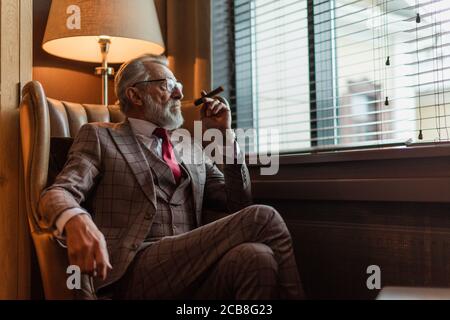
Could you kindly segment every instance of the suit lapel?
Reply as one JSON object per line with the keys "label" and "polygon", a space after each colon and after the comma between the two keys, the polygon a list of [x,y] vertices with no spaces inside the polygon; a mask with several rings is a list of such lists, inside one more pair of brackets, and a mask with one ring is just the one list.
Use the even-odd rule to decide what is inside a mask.
{"label": "suit lapel", "polygon": [[149,166],[142,150],[130,126],[128,120],[112,128],[107,128],[119,151],[127,162],[131,170],[136,178],[139,185],[146,196],[156,209],[156,199],[155,188],[152,175]]}

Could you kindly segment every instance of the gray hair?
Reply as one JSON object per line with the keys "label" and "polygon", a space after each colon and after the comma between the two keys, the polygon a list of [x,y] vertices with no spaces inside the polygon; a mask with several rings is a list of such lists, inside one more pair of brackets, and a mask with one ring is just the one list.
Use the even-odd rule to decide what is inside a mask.
{"label": "gray hair", "polygon": [[132,105],[128,98],[126,94],[126,89],[131,86],[135,83],[141,81],[145,81],[150,80],[150,76],[146,64],[149,63],[155,63],[163,65],[167,67],[168,63],[166,56],[158,56],[150,54],[146,54],[131,60],[123,64],[120,68],[116,75],[115,80],[115,93],[119,100],[120,104],[120,109],[125,115]]}

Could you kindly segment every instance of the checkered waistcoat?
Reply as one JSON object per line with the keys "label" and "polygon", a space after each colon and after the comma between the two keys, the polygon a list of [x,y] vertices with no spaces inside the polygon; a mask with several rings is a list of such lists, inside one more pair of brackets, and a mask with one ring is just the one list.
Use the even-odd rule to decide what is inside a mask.
{"label": "checkered waistcoat", "polygon": [[[81,128],[70,151],[65,166],[52,185],[42,193],[39,203],[39,222],[42,228],[54,229],[56,219],[65,210],[84,207],[92,216],[96,224],[105,237],[113,268],[105,281],[96,280],[94,285],[97,289],[114,282],[122,276],[151,230],[157,208],[157,195],[153,174],[148,161],[128,121],[118,124],[103,123],[87,124]],[[224,165],[223,173],[201,152],[200,161],[197,154],[176,154],[182,161],[190,176],[193,206],[195,218],[198,225],[202,225],[202,206],[216,206],[223,209],[227,208],[229,212],[235,212],[251,204],[251,196],[249,174],[245,165]]]}
{"label": "checkered waistcoat", "polygon": [[196,226],[196,219],[194,213],[192,190],[190,174],[183,163],[181,164],[182,176],[178,185],[176,183],[172,172],[165,162],[153,152],[141,144],[143,150],[153,174],[157,204],[156,213],[149,233],[145,241],[154,241],[166,236],[178,235],[193,230]]}

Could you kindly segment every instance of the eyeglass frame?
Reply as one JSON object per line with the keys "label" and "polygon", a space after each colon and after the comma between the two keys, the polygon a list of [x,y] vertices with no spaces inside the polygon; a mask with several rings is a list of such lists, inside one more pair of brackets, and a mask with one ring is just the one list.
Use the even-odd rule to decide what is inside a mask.
{"label": "eyeglass frame", "polygon": [[[143,81],[139,81],[133,84],[131,87],[135,88],[138,84],[147,83],[151,83],[161,81],[166,81],[166,90],[172,94],[177,86],[181,93],[182,91],[183,93],[183,84],[180,82],[171,78],[163,78],[161,79],[147,80]],[[168,82],[169,80],[173,82],[174,84],[174,86],[172,90],[169,90],[168,86]]]}

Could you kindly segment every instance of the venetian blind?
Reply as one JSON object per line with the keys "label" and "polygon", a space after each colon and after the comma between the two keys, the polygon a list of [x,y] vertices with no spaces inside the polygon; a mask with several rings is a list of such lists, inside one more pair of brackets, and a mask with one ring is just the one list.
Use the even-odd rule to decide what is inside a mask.
{"label": "venetian blind", "polygon": [[[228,16],[222,15],[228,24],[222,31],[229,35],[214,45],[228,43],[228,56],[223,56],[228,74],[227,82],[233,86],[233,102],[235,107],[236,125],[243,128],[255,128],[257,135],[252,150],[257,152],[273,149],[262,131],[275,129],[278,133],[280,151],[289,153],[314,149],[333,149],[408,144],[416,142],[436,142],[449,140],[450,108],[449,82],[450,52],[450,0],[315,0],[237,0],[233,1],[214,1],[213,14],[221,16],[220,3],[227,3]],[[223,81],[214,75],[216,81]]]}

